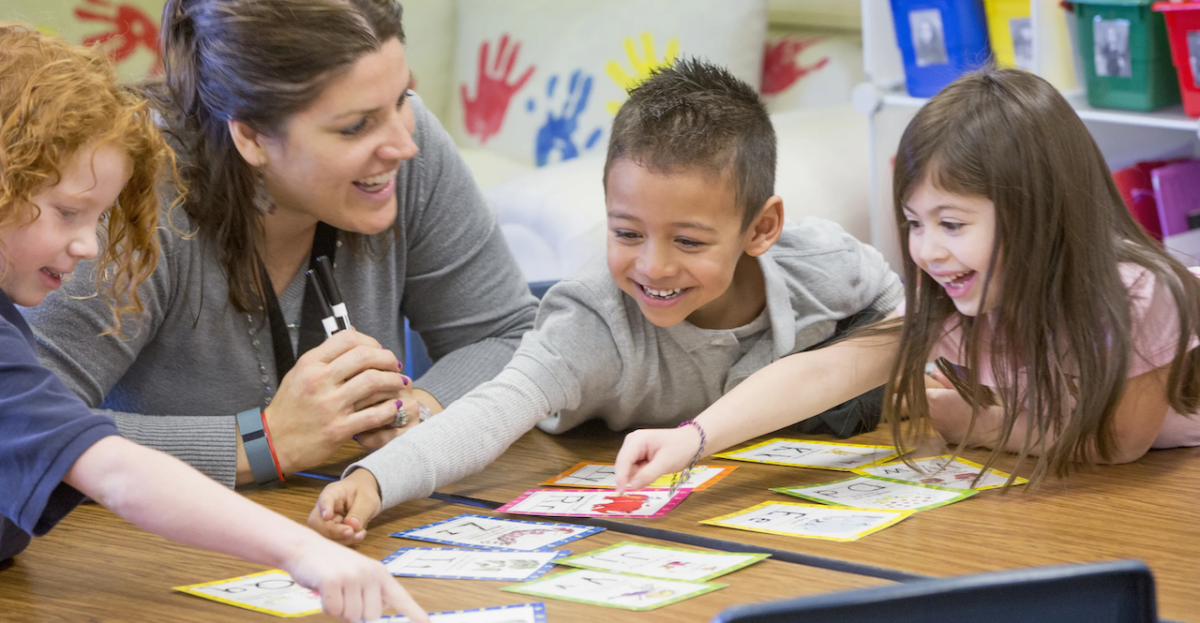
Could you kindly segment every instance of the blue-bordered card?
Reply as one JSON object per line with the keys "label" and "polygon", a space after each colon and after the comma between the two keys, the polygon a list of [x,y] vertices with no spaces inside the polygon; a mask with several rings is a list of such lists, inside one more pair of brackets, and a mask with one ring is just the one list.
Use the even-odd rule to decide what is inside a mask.
{"label": "blue-bordered card", "polygon": [[570,555],[569,551],[561,550],[520,552],[493,550],[444,548],[401,548],[387,557],[382,561],[393,576],[450,579],[491,580],[523,582],[541,577],[555,565],[555,561]]}
{"label": "blue-bordered card", "polygon": [[[430,613],[431,623],[546,623],[545,607],[542,602],[436,613]],[[391,616],[379,619],[374,623],[409,623],[409,618],[401,616]]]}
{"label": "blue-bordered card", "polygon": [[511,551],[545,551],[604,530],[605,528],[563,523],[513,520],[472,514],[464,514],[431,524],[391,534],[391,536],[452,546]]}

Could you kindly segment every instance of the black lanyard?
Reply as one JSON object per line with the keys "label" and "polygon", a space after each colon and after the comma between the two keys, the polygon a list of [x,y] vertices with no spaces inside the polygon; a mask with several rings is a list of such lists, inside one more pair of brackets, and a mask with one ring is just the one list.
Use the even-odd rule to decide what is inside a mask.
{"label": "black lanyard", "polygon": [[[322,323],[320,306],[310,280],[306,280],[305,291],[302,304],[299,340],[299,353],[294,351],[284,318],[264,263],[260,259],[259,264],[268,321],[271,331],[277,374],[280,381],[293,368],[298,357],[321,343],[327,338]],[[318,222],[307,268],[316,269],[315,259],[326,255],[330,262],[334,262],[337,248],[337,229],[323,222]]]}

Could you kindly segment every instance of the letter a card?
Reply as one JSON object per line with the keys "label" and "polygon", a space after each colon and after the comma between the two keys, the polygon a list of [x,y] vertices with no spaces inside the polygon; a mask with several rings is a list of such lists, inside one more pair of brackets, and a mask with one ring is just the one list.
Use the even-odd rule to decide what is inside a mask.
{"label": "letter a card", "polygon": [[323,612],[322,602],[319,594],[296,583],[287,572],[279,570],[272,570],[225,580],[175,587],[174,590],[250,610],[282,617],[299,617]]}
{"label": "letter a card", "polygon": [[911,515],[916,511],[839,508],[827,506],[786,502],[766,502],[734,513],[702,521],[699,523],[763,533],[838,541],[852,541],[895,524]]}
{"label": "letter a card", "polygon": [[727,584],[687,582],[609,573],[584,569],[576,569],[522,584],[504,587],[500,590],[536,596],[636,611],[652,610],[723,588]]}
{"label": "letter a card", "polygon": [[605,528],[561,523],[524,521],[470,514],[465,514],[424,526],[394,533],[390,536],[455,546],[513,551],[542,551],[551,549],[604,530]]}
{"label": "letter a card", "polygon": [[836,443],[819,441],[776,438],[735,451],[715,454],[714,457],[743,461],[795,467],[804,467],[848,471],[889,460],[900,455],[893,446],[886,446]]}
{"label": "letter a card", "polygon": [[495,510],[517,514],[576,517],[656,518],[665,515],[689,494],[691,490],[681,489],[671,496],[669,490],[657,489],[644,489],[618,496],[614,490],[582,489],[534,489],[525,492],[511,502]]}
{"label": "letter a card", "polygon": [[870,476],[856,476],[852,478],[827,483],[793,487],[774,488],[770,490],[801,498],[831,505],[873,509],[927,510],[960,501],[979,492],[972,489],[956,489]]}

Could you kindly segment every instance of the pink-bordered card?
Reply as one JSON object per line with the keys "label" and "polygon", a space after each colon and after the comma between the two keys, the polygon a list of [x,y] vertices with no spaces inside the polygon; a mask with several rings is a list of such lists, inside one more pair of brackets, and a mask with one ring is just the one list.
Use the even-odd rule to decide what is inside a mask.
{"label": "pink-bordered card", "polygon": [[672,497],[668,489],[642,489],[617,496],[615,490],[587,489],[533,489],[525,492],[512,501],[495,510],[501,512],[530,515],[574,517],[645,518],[655,518],[663,516],[681,502],[690,493],[692,489],[680,489]]}

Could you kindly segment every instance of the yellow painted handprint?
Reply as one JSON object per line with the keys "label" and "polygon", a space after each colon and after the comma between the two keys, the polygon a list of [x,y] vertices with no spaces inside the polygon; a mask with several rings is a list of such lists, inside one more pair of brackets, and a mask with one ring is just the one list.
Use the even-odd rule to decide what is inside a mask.
{"label": "yellow painted handprint", "polygon": [[[674,62],[679,51],[679,41],[676,36],[669,39],[664,57],[660,62],[656,59],[652,34],[648,32],[642,32],[641,39],[645,54],[644,59],[639,59],[633,40],[629,38],[624,39],[624,46],[633,71],[629,73],[615,60],[609,61],[606,65],[606,73],[623,91],[627,92],[649,77],[652,70],[659,67],[669,66]],[[624,101],[608,101],[605,108],[614,116]]]}

